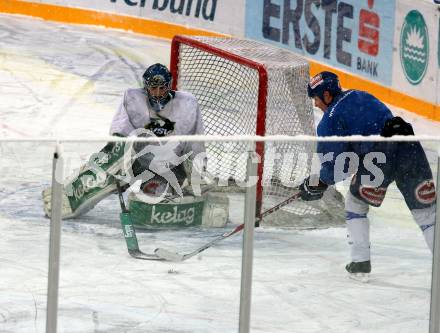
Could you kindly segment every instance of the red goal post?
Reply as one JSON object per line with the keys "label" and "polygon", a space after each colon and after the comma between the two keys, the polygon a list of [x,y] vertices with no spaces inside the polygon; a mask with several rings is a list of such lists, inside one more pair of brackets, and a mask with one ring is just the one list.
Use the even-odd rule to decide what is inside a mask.
{"label": "red goal post", "polygon": [[[205,134],[226,136],[243,135],[315,135],[312,101],[307,96],[306,86],[309,79],[309,65],[306,59],[287,50],[247,39],[209,37],[175,36],[172,42],[170,67],[173,77],[173,89],[190,92],[197,98],[205,126]],[[258,168],[257,199],[257,216],[264,210],[272,208],[293,194],[293,187],[299,185],[309,173],[312,155],[315,149],[314,144],[305,142],[286,143],[256,142],[256,152],[261,158]],[[235,181],[245,177],[245,163],[239,160],[247,148],[245,144],[222,145],[210,142],[207,146],[208,162],[208,170],[217,177]],[[281,220],[291,221],[295,216],[305,220],[308,216],[315,220],[322,212],[322,207],[318,204],[306,204],[299,202],[290,205],[278,213],[270,217],[271,221],[265,219],[264,223],[278,224]]]}
{"label": "red goal post", "polygon": [[[173,38],[171,49],[171,63],[170,70],[174,79],[172,84],[175,91],[180,78],[179,77],[178,65],[179,61],[180,45],[183,44],[196,48],[217,56],[228,59],[244,66],[254,69],[258,72],[259,81],[258,94],[258,104],[256,126],[255,134],[263,137],[266,133],[265,129],[266,109],[267,91],[268,77],[266,69],[262,64],[225,50],[222,50],[213,46],[192,38],[178,35]],[[264,166],[264,142],[256,142],[256,153],[261,157],[261,161],[258,166],[258,175],[262,175]],[[260,176],[257,185],[257,214],[259,214],[261,210],[262,192],[262,180]]]}

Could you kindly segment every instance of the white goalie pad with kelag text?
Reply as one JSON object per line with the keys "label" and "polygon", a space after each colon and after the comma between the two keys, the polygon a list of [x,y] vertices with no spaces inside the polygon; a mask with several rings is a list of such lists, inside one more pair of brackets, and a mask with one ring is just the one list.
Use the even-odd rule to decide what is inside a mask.
{"label": "white goalie pad with kelag text", "polygon": [[136,227],[145,228],[180,227],[196,226],[209,227],[224,227],[228,221],[229,213],[229,199],[221,193],[206,193],[201,196],[191,196],[175,197],[171,199],[166,199],[158,203],[153,203],[142,200],[142,196],[138,196],[134,193],[130,193],[128,197],[129,209],[133,223]]}

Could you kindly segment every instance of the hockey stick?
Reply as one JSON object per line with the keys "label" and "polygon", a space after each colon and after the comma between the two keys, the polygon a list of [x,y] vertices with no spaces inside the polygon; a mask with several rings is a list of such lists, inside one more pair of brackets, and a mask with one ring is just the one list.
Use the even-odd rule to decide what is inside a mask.
{"label": "hockey stick", "polygon": [[[178,262],[183,261],[192,257],[200,253],[223,240],[241,231],[244,227],[244,222],[231,230],[221,235],[191,252],[185,254],[181,254],[174,252],[161,248],[156,248],[154,252],[157,256],[167,261],[173,261]],[[255,225],[258,226],[261,220],[265,217],[296,200],[300,197],[300,192],[297,193],[275,206],[263,212],[256,220]]]}
{"label": "hockey stick", "polygon": [[139,247],[136,234],[131,218],[130,213],[126,207],[122,193],[122,190],[119,181],[116,181],[117,190],[121,208],[122,212],[120,214],[120,220],[125,241],[127,246],[128,252],[133,258],[147,260],[166,260],[161,258],[154,254],[148,254],[141,251]]}

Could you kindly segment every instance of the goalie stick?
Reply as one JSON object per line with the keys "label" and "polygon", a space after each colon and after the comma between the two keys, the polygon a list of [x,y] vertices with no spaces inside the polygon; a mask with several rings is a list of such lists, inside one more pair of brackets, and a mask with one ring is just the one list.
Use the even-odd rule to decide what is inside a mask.
{"label": "goalie stick", "polygon": [[[171,261],[180,262],[188,259],[200,253],[223,240],[241,231],[244,227],[244,222],[230,231],[226,232],[191,252],[185,254],[181,254],[161,248],[156,248],[154,252],[157,257],[167,261]],[[263,212],[256,220],[255,225],[258,226],[261,220],[265,217],[285,206],[296,200],[300,197],[300,192],[294,193],[294,195],[275,206]]]}
{"label": "goalie stick", "polygon": [[161,258],[154,254],[148,254],[141,251],[139,247],[136,234],[131,218],[130,213],[126,207],[122,193],[122,189],[118,180],[116,183],[121,208],[120,219],[121,224],[124,237],[127,247],[129,255],[136,259],[151,260],[157,260],[162,261],[166,259]]}

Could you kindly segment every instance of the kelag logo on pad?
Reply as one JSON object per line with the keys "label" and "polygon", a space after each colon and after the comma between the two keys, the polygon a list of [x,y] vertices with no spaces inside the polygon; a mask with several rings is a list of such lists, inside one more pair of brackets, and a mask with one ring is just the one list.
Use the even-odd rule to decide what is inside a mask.
{"label": "kelag logo on pad", "polygon": [[424,19],[421,13],[416,10],[411,10],[405,18],[402,28],[400,40],[400,58],[405,75],[409,82],[414,85],[418,84],[423,78],[426,72],[428,66],[429,52],[429,43],[428,30]]}

